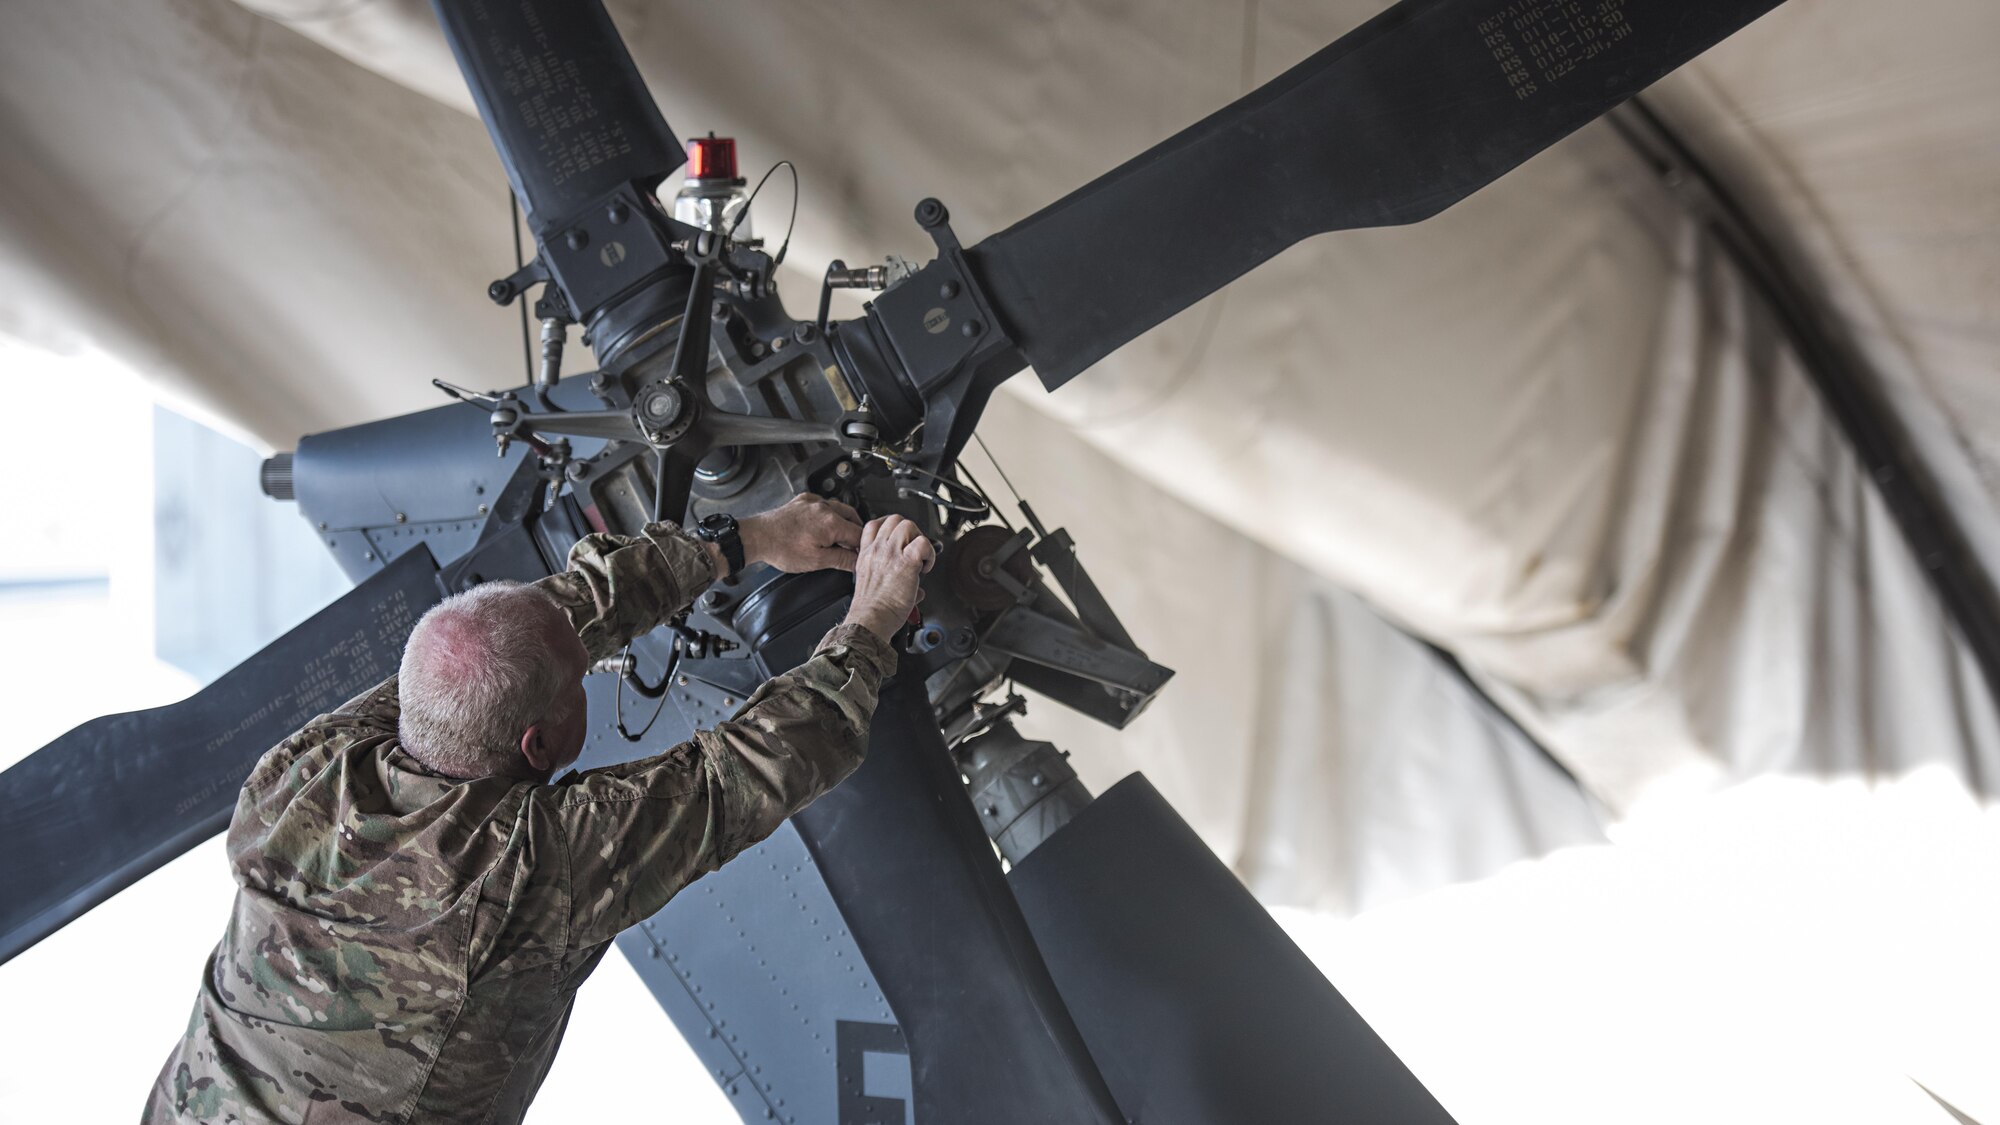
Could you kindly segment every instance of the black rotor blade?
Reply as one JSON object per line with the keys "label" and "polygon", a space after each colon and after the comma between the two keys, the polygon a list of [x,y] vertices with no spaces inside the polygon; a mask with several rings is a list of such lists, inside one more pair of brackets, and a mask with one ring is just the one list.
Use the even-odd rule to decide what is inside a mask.
{"label": "black rotor blade", "polygon": [[0,774],[0,856],[0,963],[5,961],[228,825],[242,781],[263,753],[316,715],[326,712],[395,673],[406,637],[420,615],[439,599],[435,564],[427,547],[410,551],[191,697],[173,705],[94,719],[79,726]]}
{"label": "black rotor blade", "polygon": [[932,713],[921,681],[885,684],[871,728],[868,757],[857,773],[792,818],[909,1041],[915,1120],[1000,1125],[1024,1122],[1105,1125],[1125,1121],[1074,1023],[1009,888]]}
{"label": "black rotor blade", "polygon": [[651,187],[686,162],[681,145],[662,116],[600,0],[433,0],[433,7],[538,241],[608,192],[631,182]]}
{"label": "black rotor blade", "polygon": [[1131,775],[1110,788],[1011,870],[1007,878],[1094,1055],[1129,1118],[1151,1125],[1226,1125],[1237,1122],[1394,1123],[1398,1125],[1454,1125],[1450,1115],[1249,892],[1142,775]]}
{"label": "black rotor blade", "polygon": [[1047,387],[1054,389],[1119,347],[1302,239],[1326,231],[1411,223],[1438,213],[1610,109],[1772,8],[1775,0],[1404,0],[1268,84],[966,252],[998,314]]}

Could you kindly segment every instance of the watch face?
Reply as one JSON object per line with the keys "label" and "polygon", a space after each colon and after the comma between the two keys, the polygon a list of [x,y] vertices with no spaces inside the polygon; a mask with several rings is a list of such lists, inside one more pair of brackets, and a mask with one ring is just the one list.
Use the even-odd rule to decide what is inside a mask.
{"label": "watch face", "polygon": [[726,513],[716,513],[702,518],[696,524],[694,534],[698,539],[717,544],[721,549],[730,574],[740,571],[745,564],[744,551],[739,534],[739,523],[734,517]]}

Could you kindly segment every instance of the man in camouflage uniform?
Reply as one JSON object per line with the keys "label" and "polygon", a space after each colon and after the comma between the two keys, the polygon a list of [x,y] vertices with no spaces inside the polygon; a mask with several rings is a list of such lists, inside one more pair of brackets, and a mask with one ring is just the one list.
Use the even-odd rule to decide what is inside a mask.
{"label": "man in camouflage uniform", "polygon": [[[558,1048],[575,993],[619,932],[656,912],[682,887],[751,846],[859,766],[880,680],[895,668],[889,638],[913,608],[932,547],[907,520],[892,516],[863,525],[845,506],[804,497],[740,524],[745,556],[792,572],[836,565],[856,571],[854,606],[805,664],[764,684],[735,717],[658,756],[550,779],[580,754],[585,726],[581,680],[588,666],[687,607],[727,566],[719,549],[658,523],[637,539],[594,534],[572,551],[570,570],[529,586],[477,590],[440,603],[412,632],[401,675],[310,723],[263,756],[243,787],[226,840],[238,892],[227,932],[210,958],[187,1032],[151,1089],[145,1122],[518,1122]],[[449,753],[452,690],[491,687],[488,664],[510,660],[552,684],[514,737],[481,746],[483,765]]]}

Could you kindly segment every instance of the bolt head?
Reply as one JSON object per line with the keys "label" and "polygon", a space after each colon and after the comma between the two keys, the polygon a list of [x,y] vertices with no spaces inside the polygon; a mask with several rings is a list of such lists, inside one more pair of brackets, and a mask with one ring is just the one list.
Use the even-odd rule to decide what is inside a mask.
{"label": "bolt head", "polygon": [[677,389],[668,384],[657,384],[641,394],[640,405],[641,412],[648,423],[663,424],[671,421],[680,414],[682,405],[681,395]]}
{"label": "bolt head", "polygon": [[984,330],[983,324],[978,319],[967,319],[961,326],[961,334],[968,338],[973,338],[982,334]]}
{"label": "bolt head", "polygon": [[963,656],[971,653],[977,647],[977,634],[969,627],[960,627],[952,632],[948,640],[948,649],[955,655]]}
{"label": "bolt head", "polygon": [[614,202],[607,208],[606,217],[611,224],[622,224],[629,216],[629,212],[626,206],[620,202]]}
{"label": "bolt head", "polygon": [[569,231],[565,238],[566,245],[572,250],[581,250],[587,246],[590,240],[587,232],[580,228]]}
{"label": "bolt head", "polygon": [[939,287],[939,297],[949,300],[955,297],[959,291],[957,283],[953,281],[946,281]]}

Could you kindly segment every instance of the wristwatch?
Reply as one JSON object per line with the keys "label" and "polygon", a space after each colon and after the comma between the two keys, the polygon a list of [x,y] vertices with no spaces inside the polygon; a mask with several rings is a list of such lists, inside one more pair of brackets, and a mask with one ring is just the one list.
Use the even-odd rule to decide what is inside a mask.
{"label": "wristwatch", "polygon": [[733,575],[741,571],[745,564],[745,555],[738,522],[733,516],[726,513],[715,513],[703,517],[696,524],[693,533],[694,537],[702,541],[715,543],[721,550],[728,568],[727,575]]}

